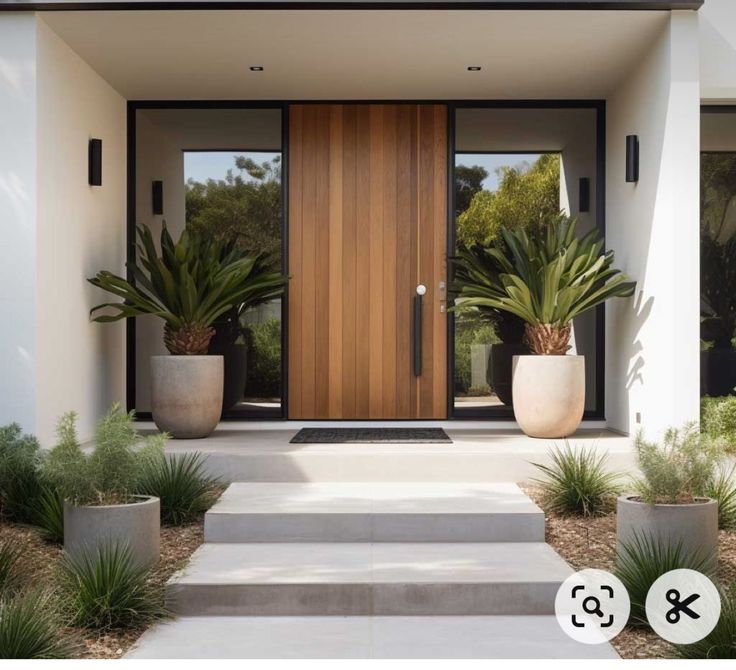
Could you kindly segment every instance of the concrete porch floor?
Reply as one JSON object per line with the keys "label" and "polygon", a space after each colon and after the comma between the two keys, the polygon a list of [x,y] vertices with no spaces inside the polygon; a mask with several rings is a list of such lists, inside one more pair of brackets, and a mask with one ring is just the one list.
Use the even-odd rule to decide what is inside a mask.
{"label": "concrete porch floor", "polygon": [[[545,463],[550,447],[563,445],[565,441],[528,438],[520,430],[484,428],[454,428],[443,425],[453,444],[293,444],[289,441],[300,427],[276,428],[252,428],[243,422],[224,423],[208,438],[197,440],[169,440],[166,451],[173,454],[197,451],[208,455],[207,466],[210,472],[228,482],[243,481],[262,482],[357,481],[523,481],[537,474],[532,462]],[[626,472],[634,469],[633,439],[601,428],[581,430],[567,440],[574,446],[589,446],[608,454],[608,468]],[[140,422],[139,428],[143,433],[156,429],[152,423]]]}

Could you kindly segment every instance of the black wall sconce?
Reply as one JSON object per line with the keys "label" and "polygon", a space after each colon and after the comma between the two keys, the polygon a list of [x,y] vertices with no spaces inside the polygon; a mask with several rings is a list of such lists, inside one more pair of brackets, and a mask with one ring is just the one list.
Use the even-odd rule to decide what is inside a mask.
{"label": "black wall sconce", "polygon": [[579,212],[590,212],[590,179],[586,177],[579,178],[579,204],[578,208]]}
{"label": "black wall sconce", "polygon": [[159,180],[154,180],[152,183],[152,207],[154,216],[163,214],[163,182]]}
{"label": "black wall sconce", "polygon": [[628,135],[626,138],[626,182],[635,183],[639,181],[639,139],[637,135]]}
{"label": "black wall sconce", "polygon": [[90,139],[88,147],[88,183],[92,186],[100,186],[102,183],[102,139]]}

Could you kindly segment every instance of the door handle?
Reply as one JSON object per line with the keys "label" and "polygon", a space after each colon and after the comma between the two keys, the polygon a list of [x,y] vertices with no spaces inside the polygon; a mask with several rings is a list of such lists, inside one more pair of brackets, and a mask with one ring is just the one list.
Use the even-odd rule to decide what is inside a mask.
{"label": "door handle", "polygon": [[419,284],[416,288],[416,294],[413,301],[413,373],[415,377],[421,376],[422,372],[422,299],[426,292],[426,286]]}

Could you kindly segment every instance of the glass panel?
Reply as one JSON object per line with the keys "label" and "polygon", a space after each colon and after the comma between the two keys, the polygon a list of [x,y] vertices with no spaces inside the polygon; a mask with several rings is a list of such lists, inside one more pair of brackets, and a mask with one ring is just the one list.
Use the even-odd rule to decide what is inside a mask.
{"label": "glass panel", "polygon": [[[281,154],[272,152],[188,151],[184,153],[184,170],[186,186],[186,227],[227,239],[235,239],[244,252],[262,254],[271,270],[279,270],[281,265],[281,234],[282,214],[281,185]],[[228,412],[280,408],[281,402],[281,299],[250,308],[238,314],[228,314],[215,325],[216,334],[209,351],[225,357],[225,381],[223,411]]]}
{"label": "glass panel", "polygon": [[[455,169],[456,240],[459,245],[485,244],[495,238],[501,225],[512,228],[527,226],[531,216],[553,216],[560,211],[560,162],[558,154],[455,154]],[[511,356],[526,351],[522,343],[523,327],[517,318],[478,312],[461,312],[455,316],[454,367],[454,400],[456,408],[478,409],[511,406]]]}
{"label": "glass panel", "polygon": [[[597,111],[590,108],[505,109],[478,106],[457,109],[455,120],[455,238],[457,244],[485,243],[497,235],[501,225],[512,228],[527,227],[564,211],[578,220],[577,231],[582,234],[598,225],[595,194],[597,173]],[[478,313],[454,314],[455,333],[454,350],[454,415],[459,416],[482,416],[511,418],[511,367],[513,355],[526,352],[522,341],[524,324],[512,317]],[[599,405],[598,372],[602,365],[602,354],[597,347],[599,326],[595,310],[573,319],[572,352],[586,357],[586,411],[604,411]],[[583,178],[587,180],[590,197],[588,203],[581,202],[580,185]]]}
{"label": "glass panel", "polygon": [[[150,227],[157,240],[164,222],[176,239],[186,226],[222,238],[233,239],[244,252],[262,254],[267,265],[278,271],[282,266],[281,109],[147,109],[136,112],[136,219]],[[225,416],[282,416],[281,300],[276,300],[247,310],[224,315],[215,325],[216,333],[209,352],[225,356],[225,373],[223,412]],[[149,357],[166,352],[162,340],[162,322],[152,317],[138,317],[136,328],[136,409],[143,412],[150,411]],[[163,214],[154,213],[152,207],[152,181],[163,181]]]}
{"label": "glass panel", "polygon": [[[704,152],[701,159],[701,395],[714,397],[736,395],[736,151]],[[736,123],[736,115],[731,119]]]}

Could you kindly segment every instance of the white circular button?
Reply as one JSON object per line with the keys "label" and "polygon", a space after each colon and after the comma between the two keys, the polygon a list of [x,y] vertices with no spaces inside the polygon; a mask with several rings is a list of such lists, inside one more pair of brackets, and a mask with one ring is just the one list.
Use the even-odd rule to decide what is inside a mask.
{"label": "white circular button", "polygon": [[575,573],[566,579],[557,592],[555,603],[555,612],[559,625],[568,636],[584,644],[601,644],[613,639],[622,631],[628,621],[630,610],[630,602],[628,594],[622,582],[610,572],[594,569],[586,569]]}
{"label": "white circular button", "polygon": [[426,294],[427,290],[425,285],[421,284],[420,284],[416,287],[416,291],[417,295],[422,296]]}
{"label": "white circular button", "polygon": [[666,573],[657,579],[651,586],[647,595],[645,607],[648,621],[654,631],[665,640],[677,644],[690,644],[705,638],[715,627],[720,617],[721,609],[721,602],[718,590],[710,579],[702,573],[688,569],[677,569]]}

